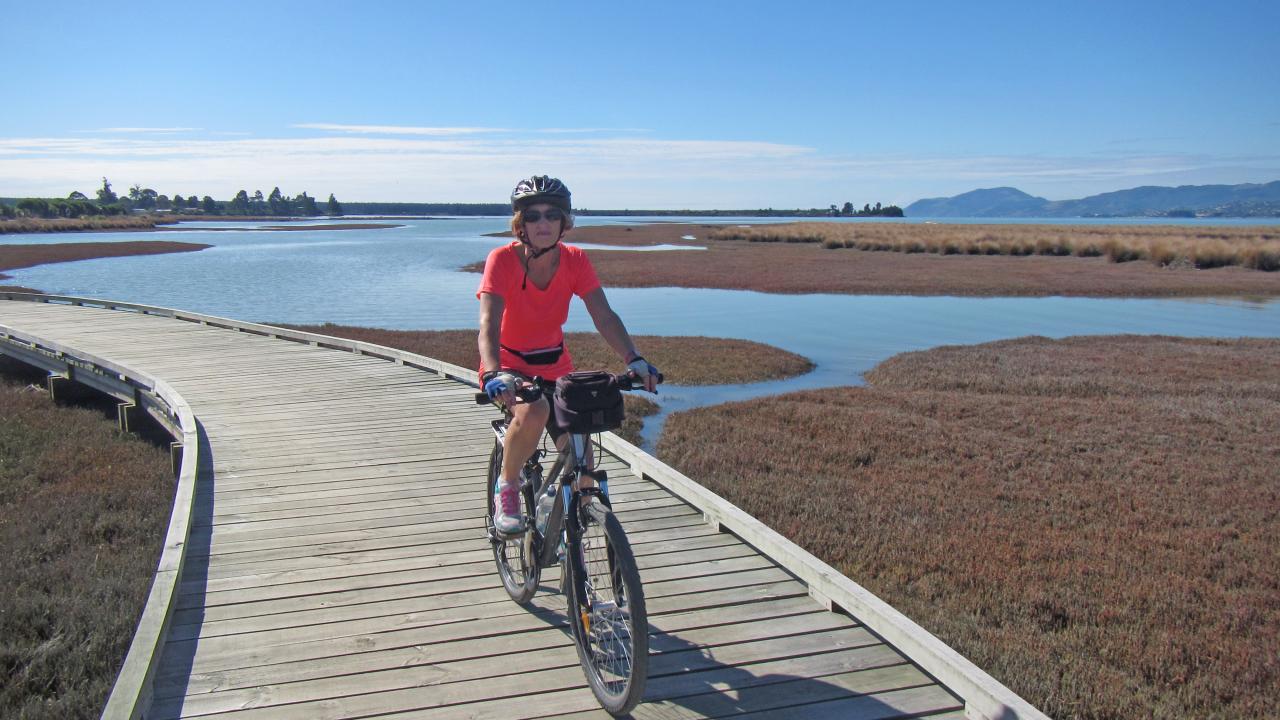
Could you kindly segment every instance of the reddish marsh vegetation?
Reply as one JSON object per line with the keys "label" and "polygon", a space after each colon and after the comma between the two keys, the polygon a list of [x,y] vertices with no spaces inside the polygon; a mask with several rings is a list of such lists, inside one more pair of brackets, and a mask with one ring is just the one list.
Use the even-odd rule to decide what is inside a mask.
{"label": "reddish marsh vegetation", "polygon": [[5,679],[0,690],[0,716],[11,718],[97,718],[121,666],[146,598],[160,553],[172,501],[173,483],[168,452],[144,441],[122,434],[97,410],[54,406],[45,393],[0,373],[0,548],[0,671]]}
{"label": "reddish marsh vegetation", "polygon": [[869,588],[1054,717],[1273,718],[1280,677],[1280,485],[1280,340],[1213,341],[1149,337],[1102,337],[1053,341],[1035,337],[972,347],[949,347],[894,357],[868,374],[869,387],[796,394],[681,413],[668,419],[658,450],[661,456]]}
{"label": "reddish marsh vegetation", "polygon": [[[1107,297],[1146,296],[1280,296],[1280,273],[1256,271],[1237,266],[1196,269],[1180,261],[1171,261],[1166,268],[1150,262],[1110,262],[1104,255],[1092,256],[1041,254],[1019,255],[828,250],[817,242],[751,242],[744,240],[707,240],[713,232],[728,232],[723,226],[684,224],[653,224],[631,228],[616,226],[579,227],[571,231],[571,241],[629,246],[668,243],[705,246],[704,250],[637,252],[589,251],[603,282],[608,286],[655,287],[670,286],[757,290],[761,292],[994,296],[1042,296],[1061,295]],[[850,227],[860,233],[870,227],[911,234],[997,231],[1036,246],[1043,231],[1084,242],[1097,230],[1127,231],[1133,228],[1111,228],[1052,226],[941,226],[914,224],[858,223],[820,225],[835,228]],[[1192,227],[1137,228],[1138,231],[1169,232],[1169,247],[1179,235],[1190,237],[1200,231]],[[1280,234],[1275,228],[1252,228],[1259,233]]]}

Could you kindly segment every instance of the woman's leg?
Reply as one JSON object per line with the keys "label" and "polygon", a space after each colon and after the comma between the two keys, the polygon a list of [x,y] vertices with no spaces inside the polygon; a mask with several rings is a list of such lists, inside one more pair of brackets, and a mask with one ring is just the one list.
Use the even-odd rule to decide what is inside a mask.
{"label": "woman's leg", "polygon": [[509,536],[522,532],[526,529],[525,520],[520,511],[519,489],[521,468],[537,446],[550,408],[544,399],[533,403],[521,403],[512,407],[512,419],[505,434],[501,481],[495,489],[493,522],[494,528],[500,535]]}
{"label": "woman's leg", "polygon": [[525,462],[537,447],[541,437],[541,433],[549,415],[549,405],[544,398],[532,403],[521,403],[514,406],[512,419],[505,436],[502,478],[509,483],[518,483],[520,470]]}

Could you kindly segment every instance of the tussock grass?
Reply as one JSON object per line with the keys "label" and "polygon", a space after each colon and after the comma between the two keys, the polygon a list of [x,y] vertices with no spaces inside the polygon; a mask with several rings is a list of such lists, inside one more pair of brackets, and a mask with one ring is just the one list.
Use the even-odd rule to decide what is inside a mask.
{"label": "tussock grass", "polygon": [[797,394],[676,414],[668,419],[658,447],[659,455],[827,561],[901,610],[1055,718],[1273,718],[1280,677],[1280,492],[1275,471],[1280,453],[1280,340],[1213,341],[1150,337],[1102,337],[1057,341],[1035,338],[906,354],[887,360],[867,376],[869,387]]}
{"label": "tussock grass", "polygon": [[1105,256],[1113,262],[1147,260],[1160,266],[1206,268],[1236,266],[1265,271],[1280,271],[1280,227],[1216,228],[1210,232],[1179,226],[1110,227],[1074,226],[1067,230],[1060,226],[1010,225],[931,225],[888,223],[796,223],[790,224],[716,228],[708,233],[710,240],[776,243],[819,243],[827,249],[851,248],[867,251],[888,251],[950,255],[1068,256],[1089,257]]}
{"label": "tussock grass", "polygon": [[54,406],[45,393],[10,375],[0,374],[0,548],[0,675],[0,716],[7,718],[98,718],[125,656],[146,599],[161,549],[172,501],[174,483],[166,450],[121,433],[98,410]]}

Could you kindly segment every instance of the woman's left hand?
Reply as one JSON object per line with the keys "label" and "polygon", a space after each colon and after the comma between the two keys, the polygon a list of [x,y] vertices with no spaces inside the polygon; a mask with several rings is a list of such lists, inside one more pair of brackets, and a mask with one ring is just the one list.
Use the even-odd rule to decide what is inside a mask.
{"label": "woman's left hand", "polygon": [[652,393],[656,393],[657,380],[659,373],[658,369],[647,361],[642,356],[636,355],[628,364],[629,371],[644,382],[646,390]]}

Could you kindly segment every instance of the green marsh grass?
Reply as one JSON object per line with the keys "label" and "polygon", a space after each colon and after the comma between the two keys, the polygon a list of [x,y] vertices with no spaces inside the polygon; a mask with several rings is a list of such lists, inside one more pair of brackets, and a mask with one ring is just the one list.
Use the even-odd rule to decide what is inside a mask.
{"label": "green marsh grass", "polygon": [[947,347],[893,357],[867,375],[868,387],[802,393],[677,413],[666,420],[658,456],[799,543],[912,618],[1054,718],[1272,718],[1280,680],[1280,483],[1280,340],[1196,340],[1156,337],[1098,337],[1061,340],[1030,338],[969,347]]}

